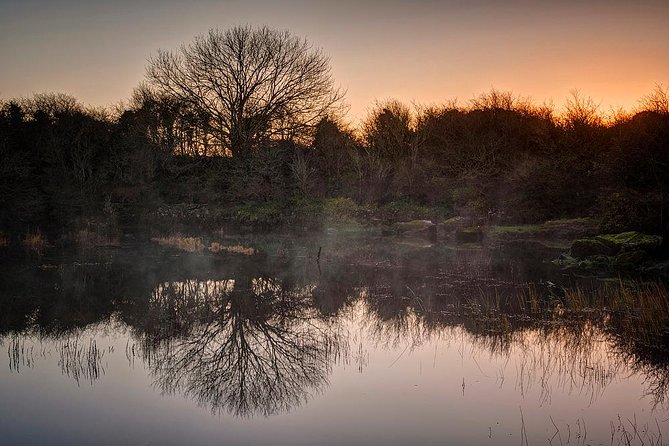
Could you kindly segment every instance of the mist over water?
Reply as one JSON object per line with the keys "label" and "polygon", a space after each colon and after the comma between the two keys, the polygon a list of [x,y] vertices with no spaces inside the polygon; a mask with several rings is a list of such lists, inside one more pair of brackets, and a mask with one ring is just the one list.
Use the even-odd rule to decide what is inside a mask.
{"label": "mist over water", "polygon": [[156,244],[137,243],[112,250],[53,251],[16,262],[2,261],[0,343],[7,355],[0,371],[0,423],[6,444],[266,444],[610,444],[661,444],[668,417],[666,396],[669,371],[665,357],[647,345],[624,337],[623,326],[609,315],[592,310],[569,313],[569,307],[547,310],[570,289],[597,290],[611,282],[566,274],[547,262],[560,248],[492,249],[478,245],[433,245],[423,240],[328,235],[300,238],[272,235],[236,238],[235,243],[254,248],[256,253],[190,253]]}

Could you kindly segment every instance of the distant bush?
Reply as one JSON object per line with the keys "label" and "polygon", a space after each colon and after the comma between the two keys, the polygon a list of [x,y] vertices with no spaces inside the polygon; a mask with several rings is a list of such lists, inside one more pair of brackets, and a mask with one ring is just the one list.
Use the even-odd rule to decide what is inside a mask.
{"label": "distant bush", "polygon": [[340,197],[327,199],[325,200],[323,206],[323,211],[324,217],[327,221],[332,222],[350,223],[356,221],[361,215],[362,208],[354,201],[350,198]]}
{"label": "distant bush", "polygon": [[[370,219],[386,222],[447,218],[457,214],[477,223],[514,224],[584,216],[601,217],[607,230],[633,229],[645,232],[669,234],[669,120],[667,87],[660,85],[643,99],[636,113],[617,112],[606,120],[593,100],[574,92],[561,115],[549,105],[538,106],[511,93],[493,89],[460,106],[453,102],[434,107],[407,106],[394,100],[377,103],[359,129],[352,128],[335,115],[313,123],[312,133],[265,135],[245,157],[230,157],[231,152],[207,135],[207,116],[193,115],[191,106],[138,88],[128,108],[112,113],[86,108],[67,95],[38,95],[30,99],[0,102],[0,231],[20,235],[39,225],[50,237],[81,221],[96,220],[112,208],[119,224],[161,224],[176,232],[192,226],[213,226],[229,222],[271,228],[280,225],[319,227],[325,224]],[[82,244],[98,243],[90,233],[80,233]]]}

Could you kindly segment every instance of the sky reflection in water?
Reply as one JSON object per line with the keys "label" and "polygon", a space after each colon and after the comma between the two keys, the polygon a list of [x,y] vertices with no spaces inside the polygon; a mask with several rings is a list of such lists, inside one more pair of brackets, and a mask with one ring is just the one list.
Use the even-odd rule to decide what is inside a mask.
{"label": "sky reflection in water", "polygon": [[0,370],[0,424],[4,433],[3,443],[79,444],[408,444],[545,444],[597,444],[656,443],[668,417],[665,401],[668,373],[662,361],[629,351],[596,319],[581,318],[562,323],[510,318],[507,326],[493,326],[470,309],[482,295],[508,296],[531,283],[570,281],[529,255],[405,246],[373,249],[364,245],[354,253],[335,250],[318,265],[294,245],[287,256],[205,258],[148,250],[123,254],[97,254],[87,262],[53,258],[6,268],[2,280],[0,343],[7,354],[5,367]]}

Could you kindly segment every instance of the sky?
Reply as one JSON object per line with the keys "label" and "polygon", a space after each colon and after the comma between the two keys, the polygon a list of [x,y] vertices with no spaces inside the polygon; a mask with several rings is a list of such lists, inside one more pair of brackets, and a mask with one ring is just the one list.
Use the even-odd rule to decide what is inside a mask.
{"label": "sky", "polygon": [[313,0],[134,1],[32,0],[14,1],[0,0],[0,99],[25,96],[41,92],[64,92],[75,96],[85,103],[97,106],[112,105],[129,98],[133,89],[143,80],[147,60],[160,49],[174,49],[212,28],[226,29],[240,24],[263,25],[290,31],[322,49],[330,57],[335,83],[345,89],[351,123],[364,117],[376,101],[394,98],[410,104],[434,105],[455,99],[462,105],[491,88],[513,92],[539,103],[550,100],[559,108],[574,88],[598,102],[603,112],[619,107],[630,109],[658,83],[669,84],[669,1],[516,1],[356,0],[323,1]]}

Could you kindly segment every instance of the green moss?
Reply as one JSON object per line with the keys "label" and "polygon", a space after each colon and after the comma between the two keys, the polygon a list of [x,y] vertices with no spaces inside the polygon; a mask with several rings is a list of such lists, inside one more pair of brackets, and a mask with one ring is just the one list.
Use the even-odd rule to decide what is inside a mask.
{"label": "green moss", "polygon": [[514,226],[493,226],[489,229],[488,233],[491,235],[496,235],[503,236],[501,235],[526,234],[532,234],[537,233],[543,231],[543,227],[540,225],[518,225]]}
{"label": "green moss", "polygon": [[571,256],[578,258],[583,258],[601,255],[608,256],[614,255],[620,250],[608,243],[597,239],[577,239],[572,243],[570,251]]}
{"label": "green moss", "polygon": [[639,250],[635,250],[637,251],[632,251],[620,253],[615,257],[614,262],[617,267],[630,267],[638,265],[645,260],[646,256],[646,252]]}
{"label": "green moss", "polygon": [[460,216],[455,216],[442,221],[442,224],[447,225],[454,225],[459,224],[465,221],[465,218]]}
{"label": "green moss", "polygon": [[588,226],[597,227],[599,224],[599,222],[591,218],[585,217],[580,218],[564,219],[559,219],[551,220],[546,222],[541,225],[545,227],[576,226]]}
{"label": "green moss", "polygon": [[617,234],[608,234],[597,236],[596,239],[606,243],[611,243],[627,251],[638,250],[651,251],[659,247],[662,243],[662,237],[654,235],[649,235],[634,231],[629,231]]}

